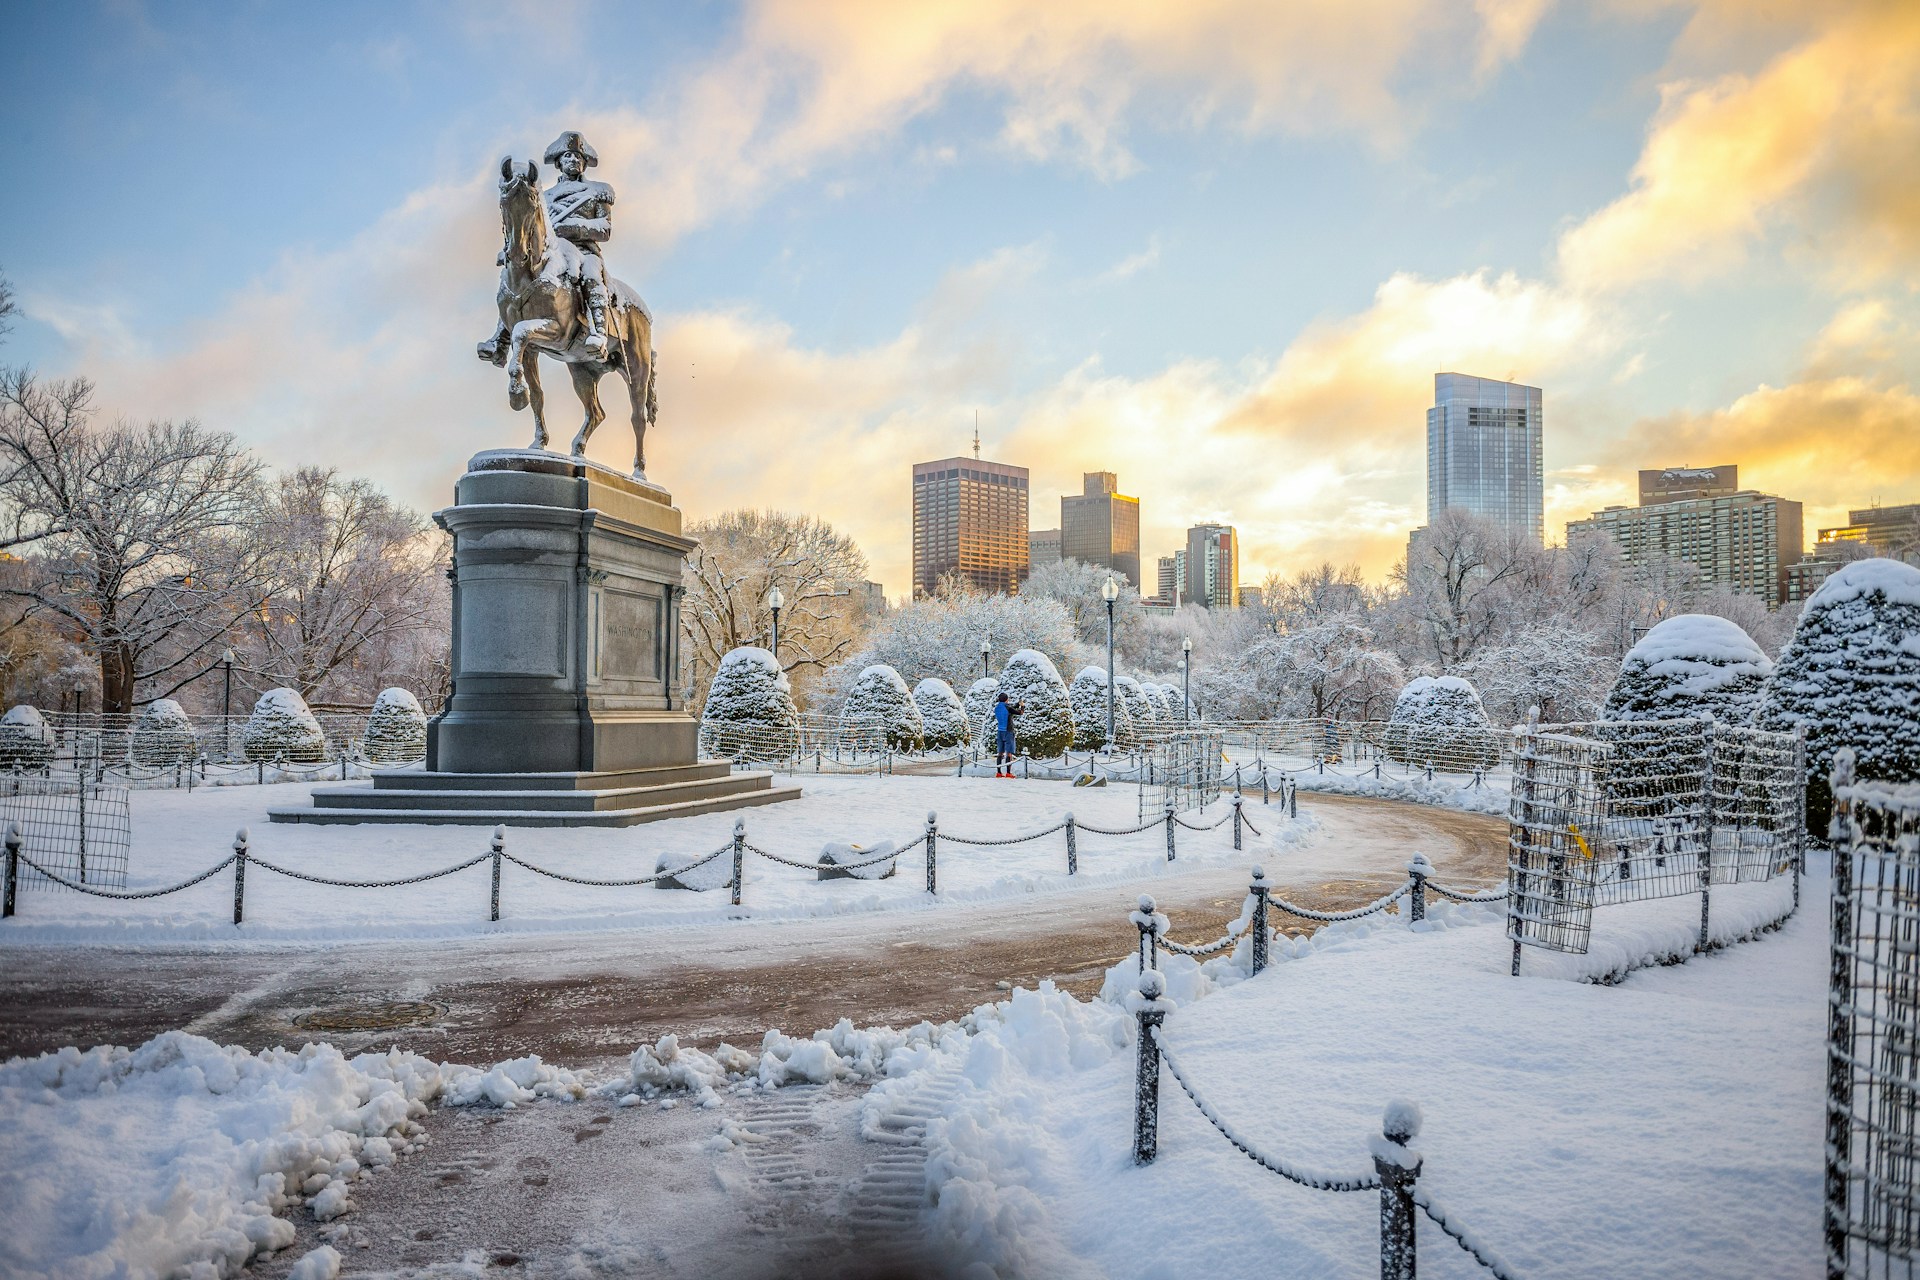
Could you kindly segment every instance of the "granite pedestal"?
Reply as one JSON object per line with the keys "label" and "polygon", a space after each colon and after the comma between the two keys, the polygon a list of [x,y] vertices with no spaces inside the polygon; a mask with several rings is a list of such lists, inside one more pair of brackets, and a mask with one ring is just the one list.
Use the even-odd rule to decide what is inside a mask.
{"label": "granite pedestal", "polygon": [[315,789],[312,808],[271,810],[281,822],[508,822],[518,825],[621,825],[795,798],[799,787],[774,787],[771,773],[733,773],[724,761],[698,761],[698,725],[675,701],[682,563],[693,546],[667,491],[582,460],[537,451],[496,451],[477,455],[456,485],[455,504],[433,516],[453,537],[452,697],[429,725],[426,768],[377,772],[371,784]]}

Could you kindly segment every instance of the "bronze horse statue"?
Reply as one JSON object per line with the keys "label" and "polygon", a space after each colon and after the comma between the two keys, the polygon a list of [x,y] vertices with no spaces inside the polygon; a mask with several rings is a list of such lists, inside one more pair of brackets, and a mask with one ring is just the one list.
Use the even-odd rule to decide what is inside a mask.
{"label": "bronze horse statue", "polygon": [[655,365],[650,314],[635,290],[609,277],[606,346],[598,351],[588,344],[579,287],[580,249],[552,233],[534,162],[517,170],[510,157],[501,162],[500,201],[505,240],[497,299],[501,326],[494,337],[477,345],[479,358],[507,368],[509,405],[516,411],[531,405],[535,422],[534,449],[546,449],[548,440],[537,360],[542,352],[566,363],[586,415],[569,451],[578,458],[605,415],[597,392],[600,378],[617,369],[627,383],[635,441],[634,477],[645,480],[644,443],[647,426],[655,416]]}

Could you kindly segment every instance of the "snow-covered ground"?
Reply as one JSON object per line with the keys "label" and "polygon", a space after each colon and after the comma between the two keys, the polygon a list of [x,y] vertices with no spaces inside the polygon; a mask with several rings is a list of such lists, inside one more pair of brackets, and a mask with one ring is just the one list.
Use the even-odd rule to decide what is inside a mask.
{"label": "snow-covered ground", "polygon": [[[503,870],[500,923],[488,922],[489,864],[400,888],[348,889],[313,885],[249,865],[243,927],[231,924],[233,875],[225,871],[174,895],[123,902],[39,888],[24,891],[18,916],[5,924],[0,942],[224,945],[582,930],[718,921],[747,912],[756,920],[927,908],[922,851],[907,853],[890,879],[819,881],[814,873],[747,855],[742,910],[730,909],[726,892],[586,887],[548,879],[507,862]],[[1164,867],[1164,833],[1159,827],[1127,837],[1078,833],[1079,874],[1068,878],[1064,833],[1010,846],[966,846],[951,837],[1002,839],[1052,827],[1071,811],[1080,822],[1116,829],[1137,826],[1137,793],[1127,785],[1077,789],[1058,782],[941,777],[801,776],[801,799],[742,812],[749,842],[778,856],[812,863],[829,842],[908,844],[922,833],[929,810],[942,814],[938,866],[941,901],[965,902],[1087,888],[1153,874]],[[308,784],[133,793],[129,891],[175,884],[228,857],[236,830],[249,827],[251,856],[311,874],[351,880],[395,880],[456,864],[488,851],[490,828],[387,825],[319,826],[267,823],[267,808],[304,802]],[[718,813],[616,830],[549,828],[508,830],[506,851],[538,866],[580,877],[613,880],[651,875],[662,853],[704,855],[729,843],[736,814]],[[1263,834],[1246,833],[1244,852],[1234,852],[1229,829],[1178,832],[1178,857],[1189,865],[1253,861],[1291,847],[1313,826],[1306,816],[1291,822],[1253,802],[1247,810]],[[1205,825],[1227,812],[1223,801],[1184,818]]]}

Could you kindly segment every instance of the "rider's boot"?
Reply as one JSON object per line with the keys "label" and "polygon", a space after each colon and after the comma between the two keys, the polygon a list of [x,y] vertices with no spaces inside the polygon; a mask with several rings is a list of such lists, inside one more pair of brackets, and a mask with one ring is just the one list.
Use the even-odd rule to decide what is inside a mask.
{"label": "rider's boot", "polygon": [[584,344],[598,355],[604,357],[607,351],[608,341],[606,335],[606,317],[604,304],[597,302],[590,304],[588,329]]}

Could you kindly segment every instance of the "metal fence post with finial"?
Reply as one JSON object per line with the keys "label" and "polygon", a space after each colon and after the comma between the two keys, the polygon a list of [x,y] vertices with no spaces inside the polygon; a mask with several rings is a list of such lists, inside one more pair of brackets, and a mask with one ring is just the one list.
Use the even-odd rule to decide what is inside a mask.
{"label": "metal fence post with finial", "polygon": [[1410,883],[1408,918],[1410,924],[1423,921],[1426,917],[1426,882],[1433,872],[1433,867],[1424,852],[1415,852],[1407,866]]}
{"label": "metal fence post with finial", "polygon": [[1166,839],[1166,859],[1169,863],[1176,859],[1175,841],[1176,813],[1173,802],[1170,800],[1165,803],[1164,816]]}
{"label": "metal fence post with finial", "polygon": [[1066,843],[1068,875],[1077,875],[1077,850],[1076,827],[1074,815],[1070,812],[1065,816],[1064,825]]}
{"label": "metal fence post with finial", "polygon": [[926,850],[926,888],[930,896],[937,896],[937,815],[935,811],[929,810],[926,817],[926,834],[925,838]]}
{"label": "metal fence post with finial", "polygon": [[1243,797],[1237,794],[1232,799],[1232,824],[1233,848],[1240,851],[1243,847],[1243,818],[1242,811]]}
{"label": "metal fence post with finial", "polygon": [[16,820],[8,824],[5,839],[5,854],[3,899],[0,903],[0,918],[11,918],[16,913],[18,881],[18,866],[22,842],[21,826]]}
{"label": "metal fence post with finial", "polygon": [[744,819],[737,818],[733,826],[732,850],[731,905],[739,907],[742,903],[742,891],[745,837],[745,828]]}
{"label": "metal fence post with finial", "polygon": [[1289,819],[1297,819],[1297,781],[1288,781],[1288,813]]}
{"label": "metal fence post with finial", "polygon": [[1158,912],[1155,900],[1151,895],[1141,894],[1137,900],[1137,909],[1129,914],[1129,919],[1139,931],[1138,955],[1140,971],[1157,969],[1157,939],[1168,927],[1167,917]]}
{"label": "metal fence post with finial", "polygon": [[1159,1094],[1160,1056],[1156,1035],[1172,1005],[1162,999],[1165,988],[1163,976],[1155,970],[1144,970],[1138,977],[1134,1003],[1137,1020],[1138,1042],[1134,1136],[1134,1159],[1136,1164],[1152,1163],[1157,1153],[1157,1131]]}
{"label": "metal fence post with finial", "polygon": [[234,871],[233,923],[237,926],[243,924],[245,874],[248,855],[249,839],[248,829],[244,827],[237,832],[233,847],[235,856]]}
{"label": "metal fence post with finial", "polygon": [[1270,887],[1262,866],[1256,864],[1252,869],[1252,876],[1249,891],[1255,900],[1252,918],[1251,965],[1253,974],[1259,975],[1270,963],[1270,935],[1268,921]]}
{"label": "metal fence post with finial", "polygon": [[1404,1100],[1393,1100],[1385,1109],[1380,1136],[1369,1141],[1381,1189],[1381,1280],[1416,1280],[1416,1241],[1414,1192],[1421,1168],[1422,1155],[1407,1145],[1421,1130],[1421,1113],[1417,1105]]}
{"label": "metal fence post with finial", "polygon": [[500,918],[500,892],[505,832],[505,825],[496,825],[491,838],[491,887],[490,920],[497,923]]}

